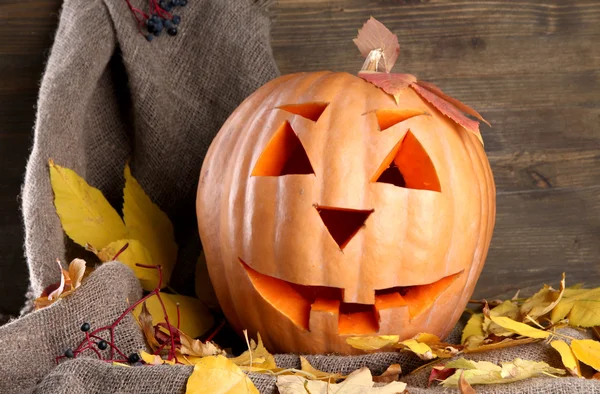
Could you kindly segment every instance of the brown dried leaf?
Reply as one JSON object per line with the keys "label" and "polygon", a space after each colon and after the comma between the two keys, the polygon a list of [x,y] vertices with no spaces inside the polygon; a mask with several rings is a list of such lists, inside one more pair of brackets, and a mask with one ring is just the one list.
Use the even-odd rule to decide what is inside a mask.
{"label": "brown dried leaf", "polygon": [[197,339],[193,339],[186,334],[180,331],[180,340],[181,344],[180,351],[182,354],[191,356],[200,357],[210,356],[217,355],[226,355],[226,353],[214,343],[210,341],[203,342]]}
{"label": "brown dried leaf", "polygon": [[553,310],[560,302],[565,291],[565,274],[563,272],[559,290],[556,290],[549,286],[545,285],[544,288],[539,291],[524,302],[520,309],[521,315],[528,315],[530,318],[535,319],[545,315]]}
{"label": "brown dried leaf", "polygon": [[157,350],[160,346],[155,336],[155,330],[153,324],[153,319],[147,307],[146,303],[145,301],[142,305],[140,313],[137,318],[140,326],[142,330],[144,336],[149,347],[153,352]]}
{"label": "brown dried leaf", "polygon": [[353,40],[364,57],[368,56],[372,50],[381,49],[383,53],[385,69],[388,74],[399,56],[400,48],[397,36],[384,26],[382,23],[371,17],[362,27],[358,32],[357,38]]}
{"label": "brown dried leaf", "polygon": [[86,262],[82,259],[77,258],[73,259],[69,265],[69,271],[68,269],[69,276],[71,280],[71,289],[76,289],[80,286],[86,270]]}
{"label": "brown dried leaf", "polygon": [[469,118],[455,106],[433,92],[422,86],[420,82],[412,83],[410,86],[414,91],[431,104],[443,114],[476,136],[483,145],[483,142],[479,128],[479,122]]}
{"label": "brown dried leaf", "polygon": [[368,82],[380,88],[385,92],[393,96],[397,104],[398,102],[401,91],[416,82],[416,76],[409,74],[389,73],[365,71],[360,71],[358,76]]}
{"label": "brown dried leaf", "polygon": [[56,260],[56,261],[61,271],[61,278],[59,286],[47,296],[48,300],[50,301],[54,301],[60,297],[64,290],[66,281],[67,280],[68,272],[63,269],[59,259]]}
{"label": "brown dried leaf", "polygon": [[[469,342],[469,341],[465,344],[464,353],[473,353],[486,352],[491,350],[495,350],[508,348],[541,341],[540,339],[534,338],[521,338],[515,339],[509,338],[505,338],[499,342],[490,341],[489,339],[482,339],[481,342]],[[476,338],[475,336],[470,338]],[[501,338],[500,336],[495,338]]]}
{"label": "brown dried leaf", "polygon": [[402,371],[400,364],[391,364],[382,374],[378,376],[373,376],[373,381],[377,383],[387,383],[399,380],[399,377]]}
{"label": "brown dried leaf", "polygon": [[472,387],[467,381],[464,376],[464,371],[463,371],[460,376],[458,385],[460,393],[463,394],[476,394],[475,390]]}
{"label": "brown dried leaf", "polygon": [[487,124],[489,126],[491,126],[478,112],[469,106],[457,100],[450,96],[445,94],[438,86],[432,83],[424,81],[418,81],[417,84],[435,94],[439,97],[445,100],[451,104],[464,113],[472,116]]}

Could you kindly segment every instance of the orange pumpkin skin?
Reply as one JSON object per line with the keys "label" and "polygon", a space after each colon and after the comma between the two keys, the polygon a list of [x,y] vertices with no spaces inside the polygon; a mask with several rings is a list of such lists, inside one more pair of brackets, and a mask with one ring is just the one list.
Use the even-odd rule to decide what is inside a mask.
{"label": "orange pumpkin skin", "polygon": [[[495,186],[486,153],[477,138],[437,111],[408,87],[395,103],[394,98],[364,80],[347,73],[317,72],[282,76],[261,87],[235,110],[213,141],[202,166],[197,197],[198,225],[211,280],[223,311],[235,329],[260,333],[268,349],[277,352],[360,354],[345,342],[348,336],[396,334],[405,339],[424,331],[445,337],[455,325],[473,291],[484,263],[495,223]],[[343,246],[337,243],[320,213],[320,207],[335,207],[336,211],[357,210],[368,217]],[[287,154],[283,136],[293,130],[306,152],[314,174],[273,175]],[[375,181],[392,159],[406,177],[406,187]],[[309,103],[327,106],[317,119],[312,120],[279,107]],[[374,110],[390,109],[423,114],[395,123]],[[314,105],[301,107],[311,118]]]}

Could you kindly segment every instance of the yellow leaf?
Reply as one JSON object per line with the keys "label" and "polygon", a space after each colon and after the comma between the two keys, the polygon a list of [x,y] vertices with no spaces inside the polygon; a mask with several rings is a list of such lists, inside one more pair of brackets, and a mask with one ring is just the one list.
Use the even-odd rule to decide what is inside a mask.
{"label": "yellow leaf", "polygon": [[140,355],[142,360],[147,364],[152,365],[160,365],[164,364],[164,361],[160,356],[156,355],[150,354],[144,351],[140,351]]}
{"label": "yellow leaf", "polygon": [[506,338],[499,342],[489,343],[485,343],[484,338],[477,336],[472,336],[466,341],[465,346],[464,353],[473,353],[486,352],[491,350],[495,350],[508,348],[536,342],[540,341],[540,339],[534,338],[522,338],[518,339]]}
{"label": "yellow leaf", "polygon": [[236,365],[224,356],[210,356],[202,358],[199,362],[195,364],[194,369],[187,382],[186,389],[186,394],[259,394],[259,392],[246,374]]}
{"label": "yellow leaf", "polygon": [[399,342],[399,335],[383,335],[381,336],[375,336],[353,337],[349,337],[345,340],[349,345],[355,348],[363,350],[376,350],[395,345]]}
{"label": "yellow leaf", "polygon": [[405,383],[395,381],[383,386],[375,387],[372,375],[368,368],[364,367],[353,372],[341,383],[335,384],[324,381],[314,380],[309,380],[304,377],[297,375],[290,375],[278,376],[276,384],[280,394],[296,394],[300,393],[321,394],[332,394],[337,393],[342,394],[364,394],[362,393],[393,394],[401,393],[407,388]]}
{"label": "yellow leaf", "polygon": [[[507,317],[513,320],[517,320],[519,317],[519,310],[518,306],[511,301],[507,300],[495,307],[489,311],[489,315],[498,316],[502,316]],[[514,334],[510,331],[507,331],[506,329],[491,321],[488,315],[488,313],[484,313],[484,321],[482,327],[485,333],[490,334],[494,334],[498,336],[510,336]]]}
{"label": "yellow leaf", "polygon": [[575,356],[572,350],[567,343],[561,340],[555,340],[550,343],[553,348],[558,351],[561,357],[563,364],[570,373],[575,376],[581,377],[581,371],[579,362]]}
{"label": "yellow leaf", "polygon": [[173,225],[167,215],[155,204],[151,200],[131,173],[129,166],[127,165],[124,171],[125,181],[123,211],[124,221],[131,238],[138,240],[149,250],[153,264],[160,264],[162,267],[164,280],[163,283],[167,284],[176,261],[178,248],[175,241]]}
{"label": "yellow leaf", "polygon": [[476,313],[471,316],[463,330],[461,340],[461,344],[465,344],[468,337],[475,336],[479,336],[484,337],[485,335],[482,328],[484,317],[482,313]]}
{"label": "yellow leaf", "polygon": [[420,358],[424,360],[430,360],[437,357],[433,353],[431,347],[424,343],[421,343],[414,339],[411,339],[400,342],[401,344],[414,353]]}
{"label": "yellow leaf", "polygon": [[326,381],[332,383],[336,381],[342,377],[342,375],[338,373],[330,373],[321,371],[313,367],[306,358],[300,356],[301,366],[301,370],[310,374],[313,376],[311,379],[316,380],[321,380]]}
{"label": "yellow leaf", "polygon": [[220,307],[213,287],[208,272],[204,251],[202,250],[197,262],[195,276],[195,289],[197,298],[204,302],[208,307],[214,310],[220,309]]}
{"label": "yellow leaf", "polygon": [[257,333],[258,344],[251,340],[249,344],[249,349],[237,357],[229,359],[238,366],[255,368],[263,370],[273,370],[277,368],[274,357],[264,346],[262,339],[259,333]]}
{"label": "yellow leaf", "polygon": [[587,340],[572,340],[571,344],[571,348],[574,354],[578,360],[590,366],[596,370],[600,372],[600,342],[593,340],[585,339]]}
{"label": "yellow leaf", "polygon": [[57,165],[49,159],[51,185],[54,192],[54,203],[63,228],[66,233],[73,241],[82,246],[90,244],[97,248],[102,248],[111,242],[127,236],[127,230],[120,217],[99,190],[88,185],[85,180],[71,170]]}
{"label": "yellow leaf", "polygon": [[[517,358],[511,362],[501,363],[501,367],[486,361],[475,362],[468,360],[462,360],[460,366],[458,361],[446,364],[445,368],[458,368],[454,374],[440,383],[445,387],[457,387],[462,374],[467,382],[472,385],[477,384],[495,384],[508,383],[543,375],[550,375],[565,374],[564,370],[551,367],[546,363],[527,360]],[[468,368],[461,368],[463,366]]]}
{"label": "yellow leaf", "polygon": [[522,336],[525,336],[531,338],[546,338],[550,335],[548,332],[535,328],[523,323],[517,322],[507,317],[503,316],[496,316],[490,315],[490,320],[508,331],[516,333]]}
{"label": "yellow leaf", "polygon": [[562,298],[552,311],[551,318],[552,322],[557,322],[568,316],[570,326],[591,327],[600,325],[600,288],[590,289],[577,289],[569,288],[564,291]]}
{"label": "yellow leaf", "polygon": [[[200,336],[210,329],[214,323],[214,319],[212,315],[205,305],[195,298],[179,295],[160,293],[160,295],[166,308],[169,321],[173,326],[177,327],[177,303],[179,306],[181,319],[180,324],[180,330],[193,338]],[[146,305],[150,314],[152,315],[152,324],[156,325],[161,322],[165,322],[164,313],[157,297],[153,296],[146,300]],[[133,311],[134,317],[139,318],[142,309],[142,305],[138,305]]]}
{"label": "yellow leaf", "polygon": [[[140,241],[133,239],[122,239],[111,243],[99,251],[96,255],[104,262],[112,261],[115,255],[127,244],[127,248],[117,256],[117,260],[128,266],[140,281],[142,288],[147,291],[152,291],[157,287],[159,279],[159,274],[157,269],[140,267],[135,264],[154,265],[150,252],[143,245]],[[163,287],[167,286],[166,278],[163,278]]]}
{"label": "yellow leaf", "polygon": [[562,299],[565,289],[565,274],[563,272],[559,290],[555,290],[548,286],[545,287],[523,303],[520,309],[522,315],[527,315],[533,319],[543,316],[550,312]]}

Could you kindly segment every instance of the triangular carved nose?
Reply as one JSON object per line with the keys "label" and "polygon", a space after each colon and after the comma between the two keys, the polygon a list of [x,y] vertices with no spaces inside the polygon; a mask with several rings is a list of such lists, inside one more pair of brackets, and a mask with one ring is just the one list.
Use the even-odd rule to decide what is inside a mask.
{"label": "triangular carved nose", "polygon": [[342,250],[347,245],[352,238],[360,229],[362,227],[369,216],[374,210],[359,210],[335,207],[315,206],[324,224],[332,237]]}

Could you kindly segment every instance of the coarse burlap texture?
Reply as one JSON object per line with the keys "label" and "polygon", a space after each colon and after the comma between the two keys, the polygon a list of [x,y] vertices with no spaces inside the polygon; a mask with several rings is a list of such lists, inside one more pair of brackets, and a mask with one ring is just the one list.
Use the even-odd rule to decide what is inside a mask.
{"label": "coarse burlap texture", "polygon": [[[59,165],[71,168],[104,193],[116,208],[121,204],[124,165],[129,159],[134,175],[151,197],[173,220],[180,250],[171,285],[182,293],[193,293],[193,271],[200,247],[197,231],[194,206],[197,181],[203,157],[212,139],[226,118],[243,99],[278,74],[269,46],[269,24],[264,1],[242,0],[190,0],[188,6],[181,10],[182,22],[177,37],[161,37],[149,43],[140,35],[124,0],[65,0],[61,14],[60,23],[40,90],[35,136],[23,191],[23,208],[26,233],[26,250],[31,279],[31,298],[39,295],[44,287],[59,280],[60,273],[54,261],[58,257],[64,260],[81,252],[65,238],[53,205],[47,162],[51,158]],[[138,281],[129,269],[116,261],[101,266],[71,295],[42,310],[31,313],[0,327],[0,393],[183,393],[192,368],[183,366],[121,367],[98,361],[89,350],[76,359],[55,363],[55,358],[84,339],[79,327],[85,321],[95,328],[111,324],[141,293]],[[347,373],[366,365],[377,374],[393,363],[400,363],[404,371],[410,371],[423,362],[409,353],[381,353],[363,356],[308,356],[315,367],[328,371]],[[595,382],[572,378],[539,378],[516,384],[477,388],[478,393],[600,393],[600,387]],[[547,345],[537,344],[471,357],[493,361],[509,361],[517,357],[547,361],[560,368],[560,361]],[[116,329],[116,343],[127,354],[145,347],[138,324],[128,316]],[[275,378],[252,373],[251,378],[262,393],[276,393]],[[405,376],[411,393],[424,393],[428,372]],[[297,355],[276,355],[280,367],[300,367]],[[132,0],[133,6],[144,9],[146,1]]]}

